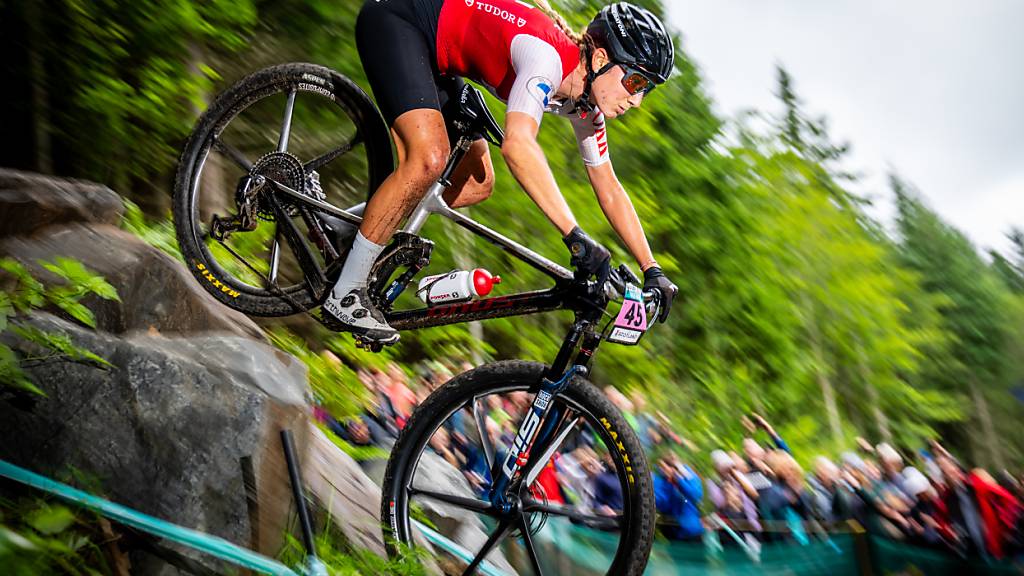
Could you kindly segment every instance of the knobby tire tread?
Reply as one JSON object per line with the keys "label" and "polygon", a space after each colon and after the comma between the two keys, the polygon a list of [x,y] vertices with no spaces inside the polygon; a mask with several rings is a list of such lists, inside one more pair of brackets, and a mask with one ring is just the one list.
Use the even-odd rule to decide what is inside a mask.
{"label": "knobby tire tread", "polygon": [[[201,115],[182,152],[175,177],[172,205],[177,240],[187,267],[203,288],[223,304],[248,315],[263,317],[281,317],[301,312],[287,299],[272,290],[247,287],[240,283],[234,283],[230,274],[223,272],[219,280],[240,294],[235,298],[218,289],[207,280],[196,264],[201,263],[213,272],[222,270],[200,245],[203,241],[194,237],[191,206],[191,188],[200,154],[210,136],[227,117],[231,117],[281,86],[301,82],[303,74],[312,74],[328,79],[333,83],[338,105],[345,109],[362,134],[369,164],[369,196],[393,169],[390,136],[379,113],[367,94],[348,78],[326,67],[307,63],[289,63],[264,68],[245,77],[217,96],[207,110]],[[318,304],[308,290],[300,288],[286,293],[307,311]]]}
{"label": "knobby tire tread", "polygon": [[[381,503],[381,518],[388,555],[395,556],[398,552],[394,542],[400,537],[391,530],[390,503],[395,496],[397,475],[401,473],[404,481],[411,471],[405,469],[442,422],[437,421],[454,405],[462,405],[473,397],[512,383],[539,382],[547,367],[541,363],[517,360],[490,363],[458,375],[435,391],[416,408],[395,442],[384,476]],[[629,536],[623,534],[618,556],[613,561],[608,575],[641,576],[646,566],[654,537],[654,499],[652,482],[645,454],[634,432],[620,413],[597,387],[580,376],[574,376],[562,394],[583,406],[597,418],[605,417],[619,433],[619,438],[624,444],[635,473],[634,489],[627,491],[632,507]]]}

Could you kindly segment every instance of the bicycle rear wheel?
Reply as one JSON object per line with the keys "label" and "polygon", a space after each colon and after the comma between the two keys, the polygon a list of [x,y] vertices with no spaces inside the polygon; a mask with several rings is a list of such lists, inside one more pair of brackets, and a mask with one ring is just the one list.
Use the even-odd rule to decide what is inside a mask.
{"label": "bicycle rear wheel", "polygon": [[498,513],[486,498],[492,461],[504,462],[504,453],[537,391],[546,366],[522,361],[508,361],[488,364],[457,376],[429,396],[415,411],[395,443],[384,479],[381,512],[389,555],[397,553],[398,543],[411,544],[414,530],[422,530],[440,550],[446,573],[586,574],[639,575],[644,571],[652,542],[654,523],[654,500],[648,464],[635,434],[612,404],[591,384],[581,377],[573,377],[564,391],[551,400],[564,413],[548,446],[533,446],[530,451],[542,454],[540,473],[510,497],[516,504],[510,513]]}
{"label": "bicycle rear wheel", "polygon": [[[243,78],[217,97],[200,118],[183,151],[176,176],[173,201],[174,221],[179,245],[188,268],[206,290],[227,306],[253,316],[285,316],[315,307],[322,296],[307,285],[309,263],[323,271],[339,264],[343,258],[329,258],[330,252],[310,242],[310,220],[320,223],[323,216],[313,212],[302,214],[297,204],[279,193],[274,196],[285,208],[286,218],[298,232],[289,243],[281,229],[286,225],[264,195],[255,201],[249,228],[238,229],[220,240],[211,235],[214,219],[230,220],[239,218],[244,179],[263,176],[346,210],[367,200],[393,168],[390,138],[385,124],[368,96],[354,82],[327,68],[313,64],[293,63],[269,67]],[[331,243],[341,256],[348,247]]]}

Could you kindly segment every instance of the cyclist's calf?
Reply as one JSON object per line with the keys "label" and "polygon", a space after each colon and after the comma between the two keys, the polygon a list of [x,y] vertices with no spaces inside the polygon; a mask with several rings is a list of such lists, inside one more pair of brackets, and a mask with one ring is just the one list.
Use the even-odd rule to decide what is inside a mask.
{"label": "cyclist's calf", "polygon": [[483,140],[477,140],[470,148],[453,175],[451,179],[452,186],[444,193],[444,199],[451,208],[458,208],[474,205],[487,199],[493,190],[494,178],[493,170],[487,142]]}

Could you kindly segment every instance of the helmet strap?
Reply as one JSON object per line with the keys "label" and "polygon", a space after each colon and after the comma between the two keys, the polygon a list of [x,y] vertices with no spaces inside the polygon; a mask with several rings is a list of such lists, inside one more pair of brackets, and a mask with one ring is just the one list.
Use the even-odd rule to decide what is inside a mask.
{"label": "helmet strap", "polygon": [[571,113],[578,113],[581,118],[585,118],[590,112],[594,110],[594,106],[590,101],[590,97],[593,81],[616,65],[610,62],[595,72],[592,67],[593,44],[588,36],[584,42],[585,63],[587,72],[584,85],[584,89],[574,103],[574,107]]}

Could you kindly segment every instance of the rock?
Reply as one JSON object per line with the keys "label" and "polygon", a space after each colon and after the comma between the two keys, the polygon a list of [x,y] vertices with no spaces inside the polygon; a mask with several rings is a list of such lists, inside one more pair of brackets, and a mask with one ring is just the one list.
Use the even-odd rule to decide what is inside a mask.
{"label": "rock", "polygon": [[145,243],[133,235],[108,224],[78,224],[45,228],[30,237],[11,237],[0,240],[0,256],[10,256],[23,263],[39,278],[46,282],[55,278],[38,264],[37,260],[51,260],[59,256],[77,259],[116,287],[121,301],[108,301],[90,297],[82,302],[96,313],[97,329],[118,334],[134,331],[155,331],[167,335],[215,331],[264,340],[263,332],[252,320],[218,302],[202,288],[183,265],[167,254]]}
{"label": "rock", "polygon": [[[484,525],[479,515],[464,509],[424,497],[420,497],[413,500],[422,507],[426,515],[437,528],[439,532],[467,550],[474,552],[482,548],[490,532]],[[418,464],[413,485],[416,487],[469,498],[477,497],[460,471],[438,455],[427,449],[423,453]],[[518,573],[509,563],[500,550],[496,548],[487,557],[487,561],[501,572],[509,574]]]}
{"label": "rock", "polygon": [[[357,462],[333,444],[321,430],[311,425],[309,435],[310,443],[306,458],[302,463],[303,475],[308,493],[314,496],[351,544],[371,551],[381,556],[386,555],[380,523],[381,488],[365,474]],[[441,574],[441,569],[431,560],[426,566],[429,574]],[[430,544],[420,536],[416,544],[431,549]]]}
{"label": "rock", "polygon": [[[107,498],[163,519],[207,532],[267,553],[277,553],[286,529],[291,496],[278,430],[294,429],[298,447],[308,446],[305,366],[293,358],[248,338],[208,335],[173,338],[140,334],[125,338],[85,329],[45,313],[37,313],[28,321],[37,328],[69,334],[74,342],[110,361],[114,368],[104,369],[60,359],[45,360],[26,367],[33,381],[46,392],[27,412],[0,400],[0,458],[52,477],[74,469],[82,471]],[[6,334],[5,342],[21,352],[39,352]],[[246,475],[253,481],[255,498],[247,502]]]}
{"label": "rock", "polygon": [[0,168],[0,213],[3,217],[0,221],[0,238],[15,235],[29,235],[43,228],[54,225],[79,222],[115,225],[119,223],[124,211],[121,199],[117,194],[105,186],[87,181],[50,177],[33,173]]}

